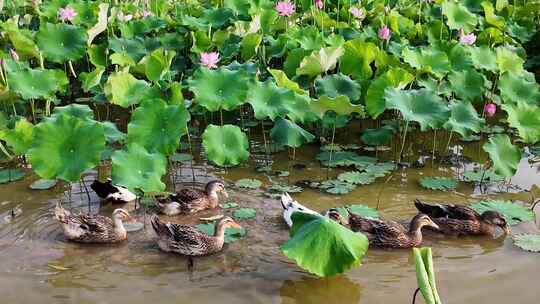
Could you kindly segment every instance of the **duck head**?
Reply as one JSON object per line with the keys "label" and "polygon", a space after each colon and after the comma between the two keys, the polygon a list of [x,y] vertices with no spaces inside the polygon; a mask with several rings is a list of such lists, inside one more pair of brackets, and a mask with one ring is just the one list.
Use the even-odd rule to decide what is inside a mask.
{"label": "duck head", "polygon": [[440,229],[438,225],[427,215],[422,213],[418,213],[412,220],[410,225],[410,229],[411,231],[415,231],[420,230],[425,226],[431,227],[436,229]]}
{"label": "duck head", "polygon": [[216,180],[215,180],[207,183],[206,188],[205,190],[208,195],[210,195],[214,193],[221,193],[226,199],[228,196],[228,194],[225,188],[225,186],[223,182]]}
{"label": "duck head", "polygon": [[500,227],[504,232],[506,234],[510,234],[510,229],[508,224],[504,216],[500,213],[496,211],[494,211],[488,210],[481,214],[483,220],[489,224]]}
{"label": "duck head", "polygon": [[344,226],[348,225],[349,224],[348,219],[347,219],[341,215],[341,214],[337,209],[333,208],[328,210],[326,216],[331,219],[335,221]]}
{"label": "duck head", "polygon": [[123,209],[118,208],[120,209],[115,209],[112,214],[113,219],[123,221],[131,219],[130,213]]}

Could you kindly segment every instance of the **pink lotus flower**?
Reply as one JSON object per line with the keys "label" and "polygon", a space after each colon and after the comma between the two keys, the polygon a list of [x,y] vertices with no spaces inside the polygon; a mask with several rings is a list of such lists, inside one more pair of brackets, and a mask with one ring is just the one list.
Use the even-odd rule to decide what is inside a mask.
{"label": "pink lotus flower", "polygon": [[459,42],[463,45],[471,45],[475,43],[476,39],[475,33],[465,34],[463,29],[460,29],[460,35]]}
{"label": "pink lotus flower", "polygon": [[275,8],[279,14],[281,16],[285,17],[289,17],[294,13],[295,9],[295,5],[292,3],[288,1],[280,1],[276,4]]}
{"label": "pink lotus flower", "polygon": [[124,14],[123,12],[119,12],[117,15],[118,20],[122,22],[127,22],[131,20],[132,20],[133,16],[134,15],[129,14],[125,15]]}
{"label": "pink lotus flower", "polygon": [[384,25],[379,29],[378,33],[378,37],[382,40],[389,40],[391,35],[390,29],[385,25]]}
{"label": "pink lotus flower", "polygon": [[365,14],[363,10],[356,7],[351,7],[349,10],[349,11],[355,18],[359,19],[363,19],[365,16]]}
{"label": "pink lotus flower", "polygon": [[497,106],[493,103],[487,103],[486,105],[485,103],[484,109],[485,115],[489,117],[493,117],[495,115],[497,108]]}
{"label": "pink lotus flower", "polygon": [[210,69],[217,68],[217,64],[220,60],[218,52],[203,52],[202,54],[201,52],[200,64]]}
{"label": "pink lotus flower", "polygon": [[315,6],[320,10],[322,10],[324,8],[324,4],[322,0],[315,0]]}
{"label": "pink lotus flower", "polygon": [[142,17],[145,18],[151,16],[152,14],[151,12],[147,10],[143,10],[141,14]]}
{"label": "pink lotus flower", "polygon": [[15,61],[19,61],[19,55],[17,53],[14,49],[10,49],[9,51],[11,58]]}
{"label": "pink lotus flower", "polygon": [[60,20],[64,22],[67,21],[71,21],[78,15],[76,11],[72,8],[68,6],[64,7],[66,8],[60,8],[58,13],[59,17]]}

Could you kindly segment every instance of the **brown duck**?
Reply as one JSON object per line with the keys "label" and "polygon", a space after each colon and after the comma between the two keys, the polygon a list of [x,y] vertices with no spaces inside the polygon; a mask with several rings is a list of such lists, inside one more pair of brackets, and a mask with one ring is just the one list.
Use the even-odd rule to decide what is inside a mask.
{"label": "brown duck", "polygon": [[480,214],[470,207],[461,205],[443,204],[430,205],[416,199],[415,205],[419,212],[429,215],[440,227],[439,231],[445,234],[454,235],[494,235],[497,228],[501,228],[506,234],[510,234],[510,230],[506,220],[503,215],[495,211],[486,211]]}
{"label": "brown duck", "polygon": [[425,226],[429,226],[438,229],[438,225],[433,222],[430,217],[424,214],[419,214],[414,217],[410,224],[409,230],[399,223],[391,220],[383,220],[363,217],[349,212],[349,222],[350,226],[353,231],[359,231],[365,234],[369,241],[371,246],[386,248],[407,248],[419,246],[422,242],[422,233],[421,229]]}
{"label": "brown duck", "polygon": [[222,182],[215,180],[207,183],[204,190],[192,189],[183,189],[174,194],[171,194],[165,197],[160,197],[156,198],[156,205],[161,213],[170,216],[181,214],[191,214],[203,210],[216,208],[219,203],[219,198],[218,193],[222,193],[225,197],[229,197]]}

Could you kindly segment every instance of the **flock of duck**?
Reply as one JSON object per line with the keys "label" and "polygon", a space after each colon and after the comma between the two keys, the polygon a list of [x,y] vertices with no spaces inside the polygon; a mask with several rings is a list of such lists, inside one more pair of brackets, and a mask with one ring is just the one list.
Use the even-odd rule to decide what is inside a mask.
{"label": "flock of duck", "polygon": [[[422,228],[427,228],[447,235],[494,235],[498,228],[509,234],[509,227],[503,215],[495,211],[486,211],[481,214],[469,207],[461,205],[442,204],[432,205],[416,200],[415,205],[419,212],[411,221],[408,228],[396,221],[370,218],[355,214],[349,210],[348,218],[343,217],[336,209],[329,209],[324,216],[367,236],[370,246],[388,248],[407,248],[419,246],[422,242]],[[229,217],[223,217],[216,223],[214,235],[209,235],[192,226],[163,222],[155,213],[151,218],[151,225],[157,236],[157,243],[160,249],[167,252],[172,252],[191,257],[211,254],[220,251],[223,247],[226,228],[240,228],[239,224]],[[122,222],[130,219],[130,214],[125,209],[115,209],[111,218],[97,214],[81,213],[75,214],[57,204],[53,215],[60,224],[67,239],[74,242],[91,243],[115,243],[127,240],[127,232]],[[204,210],[217,208],[219,203],[219,194],[228,197],[224,184],[220,181],[210,181],[202,190],[190,189],[183,189],[176,193],[156,197],[155,204],[160,213],[170,216],[191,214]],[[95,180],[91,186],[100,198],[117,203],[125,203],[137,199],[136,195],[130,192],[127,188],[114,184],[109,180],[102,182]],[[294,200],[287,192],[281,196],[281,204],[283,208],[283,218],[288,225],[292,227],[291,215],[296,212],[319,214]]]}

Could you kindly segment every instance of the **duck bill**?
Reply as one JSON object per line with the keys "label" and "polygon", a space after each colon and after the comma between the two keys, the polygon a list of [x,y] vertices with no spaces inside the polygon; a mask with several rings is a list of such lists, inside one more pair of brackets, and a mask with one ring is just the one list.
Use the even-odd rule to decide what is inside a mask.
{"label": "duck bill", "polygon": [[241,229],[242,227],[241,225],[235,222],[231,223],[230,224],[230,228],[232,228]]}
{"label": "duck bill", "polygon": [[440,230],[439,224],[438,226],[436,223],[432,222],[430,226],[438,230]]}

